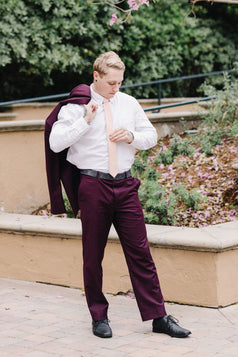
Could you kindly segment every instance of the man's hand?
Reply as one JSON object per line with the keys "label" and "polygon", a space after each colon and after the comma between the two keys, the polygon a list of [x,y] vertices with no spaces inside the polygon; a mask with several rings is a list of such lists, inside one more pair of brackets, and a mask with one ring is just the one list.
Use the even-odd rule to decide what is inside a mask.
{"label": "man's hand", "polygon": [[112,132],[113,133],[109,135],[109,139],[113,142],[115,142],[115,143],[123,141],[129,144],[134,140],[134,137],[132,133],[124,127],[120,127],[116,129]]}
{"label": "man's hand", "polygon": [[96,109],[97,111],[98,105],[94,102],[90,102],[86,105],[84,105],[85,111],[86,109],[86,113],[84,117],[84,118],[89,125],[90,123],[94,118],[96,114]]}

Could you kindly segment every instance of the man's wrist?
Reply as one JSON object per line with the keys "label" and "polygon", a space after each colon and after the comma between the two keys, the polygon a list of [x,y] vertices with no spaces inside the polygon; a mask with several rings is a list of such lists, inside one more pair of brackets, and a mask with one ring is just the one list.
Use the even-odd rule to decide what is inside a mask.
{"label": "man's wrist", "polygon": [[87,109],[88,108],[84,107],[84,112],[83,117],[87,124],[90,124],[91,121],[87,114]]}
{"label": "man's wrist", "polygon": [[130,135],[131,139],[128,143],[131,144],[134,140],[134,134],[130,131],[128,131]]}
{"label": "man's wrist", "polygon": [[88,125],[89,124],[90,124],[91,121],[90,118],[89,118],[86,116],[85,115],[84,119]]}

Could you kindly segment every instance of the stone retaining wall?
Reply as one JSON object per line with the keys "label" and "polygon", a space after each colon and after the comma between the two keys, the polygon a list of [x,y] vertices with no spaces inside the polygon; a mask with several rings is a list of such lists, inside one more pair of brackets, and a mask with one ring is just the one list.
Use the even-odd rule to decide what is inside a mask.
{"label": "stone retaining wall", "polygon": [[[217,307],[224,306],[238,302],[238,221],[203,228],[188,228],[147,225],[148,238],[159,276],[165,300],[175,302],[202,306]],[[53,217],[48,218],[26,215],[0,213],[0,277],[63,285],[72,287],[83,288],[82,264],[81,223],[79,219],[69,219]],[[112,229],[109,236],[109,241],[106,249],[104,261],[104,292],[115,294],[131,290],[131,285],[122,249],[115,231]]]}

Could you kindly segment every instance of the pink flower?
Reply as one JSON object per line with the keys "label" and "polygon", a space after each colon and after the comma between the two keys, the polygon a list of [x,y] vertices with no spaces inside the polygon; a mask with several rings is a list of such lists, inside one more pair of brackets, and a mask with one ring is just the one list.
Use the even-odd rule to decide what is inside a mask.
{"label": "pink flower", "polygon": [[125,296],[128,298],[134,299],[135,298],[134,293],[130,293],[130,292]]}
{"label": "pink flower", "polygon": [[128,0],[129,7],[133,9],[134,10],[138,10],[140,5],[137,3],[137,0]]}
{"label": "pink flower", "polygon": [[197,158],[199,156],[199,152],[195,152],[193,155],[194,158]]}
{"label": "pink flower", "polygon": [[166,172],[162,174],[164,176],[162,177],[169,178],[170,178],[170,173]]}
{"label": "pink flower", "polygon": [[149,156],[147,160],[148,165],[156,156],[157,155],[152,155],[154,156]]}
{"label": "pink flower", "polygon": [[49,214],[47,210],[43,210],[42,212],[43,214],[43,218],[48,218],[49,216]]}
{"label": "pink flower", "polygon": [[230,217],[231,216],[236,214],[236,210],[232,209],[234,210],[230,210],[229,213]]}
{"label": "pink flower", "polygon": [[134,10],[138,10],[140,6],[144,4],[148,6],[149,6],[149,0],[128,0],[129,9],[130,8]]}
{"label": "pink flower", "polygon": [[203,176],[203,174],[200,170],[197,174],[198,177],[202,178]]}
{"label": "pink flower", "polygon": [[117,20],[117,16],[114,12],[114,14],[112,14],[112,17],[109,24],[110,24],[111,27]]}
{"label": "pink flower", "polygon": [[149,8],[149,0],[141,0],[141,3],[147,5]]}
{"label": "pink flower", "polygon": [[196,220],[199,216],[199,214],[195,212],[193,215],[193,218]]}
{"label": "pink flower", "polygon": [[174,173],[174,170],[172,166],[171,165],[168,167],[168,171],[169,170],[171,175],[175,174]]}
{"label": "pink flower", "polygon": [[210,212],[209,211],[205,211],[204,214],[205,219],[206,218],[210,217]]}

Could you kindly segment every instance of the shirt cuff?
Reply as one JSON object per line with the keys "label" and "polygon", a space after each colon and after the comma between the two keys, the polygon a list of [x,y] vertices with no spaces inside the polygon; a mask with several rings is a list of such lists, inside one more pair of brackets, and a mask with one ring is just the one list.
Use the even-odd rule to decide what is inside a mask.
{"label": "shirt cuff", "polygon": [[140,143],[140,139],[138,138],[140,138],[140,134],[132,131],[129,131],[132,133],[133,137],[133,139],[131,143],[128,144],[131,145],[135,147]]}

